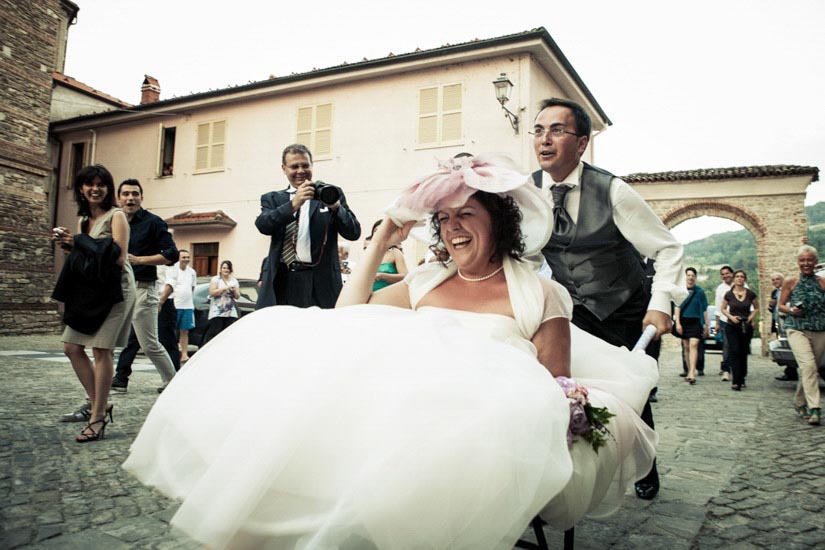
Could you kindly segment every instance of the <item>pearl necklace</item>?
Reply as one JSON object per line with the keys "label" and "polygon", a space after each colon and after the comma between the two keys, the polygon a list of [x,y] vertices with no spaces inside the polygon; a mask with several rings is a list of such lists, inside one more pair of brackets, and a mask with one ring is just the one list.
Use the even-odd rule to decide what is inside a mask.
{"label": "pearl necklace", "polygon": [[464,276],[458,268],[457,273],[462,280],[469,282],[480,282],[491,278],[503,270],[504,266],[502,265],[497,269],[485,276],[480,277],[476,278],[472,278]]}

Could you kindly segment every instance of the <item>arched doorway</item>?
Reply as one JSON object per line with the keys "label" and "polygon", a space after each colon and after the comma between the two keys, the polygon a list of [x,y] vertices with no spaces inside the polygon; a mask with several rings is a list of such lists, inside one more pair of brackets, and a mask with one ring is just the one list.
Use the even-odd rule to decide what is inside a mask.
{"label": "arched doorway", "polygon": [[[808,185],[818,180],[818,167],[780,165],[696,170],[673,172],[632,174],[621,178],[637,190],[669,228],[689,219],[701,216],[709,216],[729,219],[738,223],[750,231],[756,241],[760,304],[767,304],[771,287],[770,272],[795,273],[795,253],[798,246],[806,243],[806,220],[804,202]],[[768,334],[770,329],[770,318],[762,314],[760,320],[762,334]],[[762,353],[767,354],[767,339],[762,339]]]}

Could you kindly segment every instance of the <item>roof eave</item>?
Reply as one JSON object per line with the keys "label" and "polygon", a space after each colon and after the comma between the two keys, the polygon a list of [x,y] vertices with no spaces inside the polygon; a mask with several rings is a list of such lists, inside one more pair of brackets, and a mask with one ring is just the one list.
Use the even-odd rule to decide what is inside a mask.
{"label": "roof eave", "polygon": [[336,84],[345,81],[355,81],[378,77],[391,73],[401,73],[436,66],[525,52],[531,53],[537,58],[544,68],[560,81],[568,80],[570,84],[564,91],[580,101],[585,101],[600,118],[605,126],[612,123],[548,32],[542,27],[532,31],[427,50],[349,64],[278,78],[256,82],[240,86],[179,97],[148,104],[131,107],[129,112],[101,113],[86,115],[53,123],[50,129],[55,132],[71,131],[123,123],[165,115],[185,109],[192,109],[284,94],[308,88],[317,88]]}

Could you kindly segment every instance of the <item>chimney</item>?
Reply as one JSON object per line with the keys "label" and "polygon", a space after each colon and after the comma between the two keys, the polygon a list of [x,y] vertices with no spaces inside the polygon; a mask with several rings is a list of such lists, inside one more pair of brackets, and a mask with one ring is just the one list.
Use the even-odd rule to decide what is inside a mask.
{"label": "chimney", "polygon": [[157,102],[160,98],[160,88],[159,83],[153,76],[146,75],[141,87],[141,98],[140,105]]}

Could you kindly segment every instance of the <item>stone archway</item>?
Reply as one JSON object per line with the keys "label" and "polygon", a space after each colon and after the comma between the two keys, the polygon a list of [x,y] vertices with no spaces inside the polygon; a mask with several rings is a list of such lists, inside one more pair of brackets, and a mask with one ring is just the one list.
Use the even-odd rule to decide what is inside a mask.
{"label": "stone archway", "polygon": [[[807,242],[807,225],[804,207],[805,194],[809,184],[818,180],[818,167],[782,166],[746,167],[643,174],[632,174],[622,178],[637,190],[669,228],[689,219],[705,215],[729,219],[738,223],[750,231],[756,241],[760,304],[767,304],[771,292],[770,274],[778,271],[787,275],[797,272],[795,257],[797,247]],[[761,333],[766,335],[770,329],[770,317],[760,315]],[[767,353],[767,339],[762,338],[762,354]]]}

